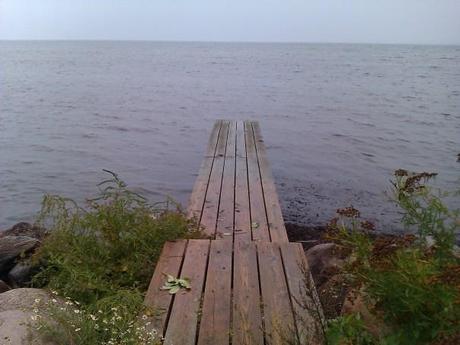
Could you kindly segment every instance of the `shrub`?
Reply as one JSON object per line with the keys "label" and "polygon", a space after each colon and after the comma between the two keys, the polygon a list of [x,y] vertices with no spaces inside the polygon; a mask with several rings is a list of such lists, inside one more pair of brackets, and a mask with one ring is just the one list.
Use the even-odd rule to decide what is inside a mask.
{"label": "shrub", "polygon": [[[86,208],[81,207],[71,200],[56,196],[45,195],[38,222],[50,228],[50,233],[33,259],[43,267],[33,278],[33,285],[37,287],[46,287],[80,304],[83,315],[95,315],[102,312],[101,318],[110,319],[113,315],[113,308],[118,309],[120,321],[117,333],[128,334],[127,325],[132,325],[141,311],[144,294],[147,288],[163,245],[166,241],[182,238],[199,237],[199,232],[189,230],[189,223],[177,207],[173,208],[171,202],[149,205],[143,197],[128,189],[125,183],[119,179],[117,175],[109,172],[112,177],[99,184],[99,194],[96,198],[89,200]],[[75,315],[70,314],[73,318],[66,319],[68,314],[57,311],[53,315],[60,324],[74,325],[73,328],[88,329],[85,318],[75,319]],[[100,330],[93,334],[93,340],[73,338],[72,344],[101,344]],[[73,337],[75,332],[64,332],[60,335]],[[64,325],[62,330],[69,330]]]}
{"label": "shrub", "polygon": [[[404,212],[403,222],[408,228],[416,231],[416,235],[407,235],[400,237],[375,237],[370,235],[364,222],[359,222],[356,214],[343,214],[339,221],[334,223],[329,236],[351,253],[350,260],[346,270],[355,289],[363,292],[370,311],[385,325],[380,333],[356,344],[429,344],[458,337],[460,332],[460,261],[455,254],[455,234],[459,227],[459,212],[449,210],[441,200],[448,193],[437,193],[424,183],[435,175],[426,173],[412,174],[404,170],[395,171],[394,192],[395,200]],[[352,344],[346,339],[361,333],[363,326],[357,315],[347,315],[331,323],[326,336],[332,344]]]}
{"label": "shrub", "polygon": [[326,336],[326,342],[329,344],[352,345],[373,345],[374,343],[371,335],[367,331],[361,319],[359,314],[354,314],[350,315],[346,315],[330,321],[328,330]]}

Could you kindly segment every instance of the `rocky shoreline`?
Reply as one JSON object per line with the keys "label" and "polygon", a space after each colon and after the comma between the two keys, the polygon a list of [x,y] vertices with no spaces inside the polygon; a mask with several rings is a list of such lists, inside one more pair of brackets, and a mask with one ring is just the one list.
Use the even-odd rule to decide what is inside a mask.
{"label": "rocky shoreline", "polygon": [[6,230],[0,232],[0,293],[7,291],[13,288],[18,288],[28,286],[32,275],[34,271],[34,268],[30,261],[30,258],[40,245],[47,234],[47,230],[41,227],[33,225],[29,223],[21,222]]}
{"label": "rocky shoreline", "polygon": [[[343,280],[340,272],[345,262],[345,258],[340,253],[334,244],[322,239],[326,231],[326,226],[307,227],[287,222],[286,227],[290,241],[302,243],[307,256],[311,271],[327,317],[335,317],[340,314],[347,290],[343,285]],[[30,259],[33,254],[39,247],[47,234],[47,229],[25,222],[21,222],[6,230],[0,232],[0,293],[19,288],[29,288],[31,278],[38,268],[33,266]]]}
{"label": "rocky shoreline", "polygon": [[[11,229],[0,232],[0,334],[5,335],[11,340],[5,344],[31,344],[23,339],[30,338],[30,327],[23,326],[25,319],[29,324],[33,306],[32,300],[45,298],[48,293],[43,290],[30,288],[31,277],[36,273],[39,267],[33,265],[31,258],[42,243],[48,232],[43,228],[25,222],[14,225]],[[371,330],[376,323],[367,309],[366,305],[349,285],[344,270],[348,256],[338,245],[324,238],[328,228],[324,226],[318,226],[310,227],[287,223],[286,228],[290,242],[302,243],[306,254],[310,269],[323,309],[325,318],[329,320],[334,319],[341,315],[359,312],[362,316],[364,322]],[[376,234],[372,235],[386,246],[392,246],[404,237],[387,234]],[[38,345],[43,345],[43,342],[31,342]]]}

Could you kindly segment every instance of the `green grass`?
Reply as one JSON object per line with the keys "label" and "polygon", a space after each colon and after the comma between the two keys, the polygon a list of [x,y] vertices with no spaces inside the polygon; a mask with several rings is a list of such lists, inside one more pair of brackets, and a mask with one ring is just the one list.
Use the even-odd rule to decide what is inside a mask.
{"label": "green grass", "polygon": [[[119,344],[142,344],[141,337],[130,339],[128,325],[139,327],[138,315],[145,311],[142,302],[163,245],[166,241],[182,238],[199,237],[200,233],[190,230],[190,223],[172,202],[151,205],[141,196],[129,190],[116,174],[110,173],[111,177],[99,184],[99,196],[88,201],[86,207],[81,207],[71,200],[56,196],[45,195],[41,212],[38,221],[51,229],[50,234],[34,257],[35,262],[41,265],[41,269],[33,278],[33,286],[50,289],[76,303],[81,313],[72,313],[50,306],[53,317],[62,327],[59,328],[40,325],[43,332],[62,343],[87,345],[109,343],[110,339]],[[114,316],[114,307],[117,311],[116,323],[96,328],[90,326],[94,320],[83,315],[97,315],[102,319],[111,320]],[[113,340],[114,333],[118,338]]]}

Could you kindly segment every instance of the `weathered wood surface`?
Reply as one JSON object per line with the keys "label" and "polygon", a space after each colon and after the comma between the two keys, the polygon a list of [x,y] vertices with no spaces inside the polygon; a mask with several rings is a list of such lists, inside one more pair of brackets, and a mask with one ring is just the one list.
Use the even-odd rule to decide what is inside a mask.
{"label": "weathered wood surface", "polygon": [[188,214],[194,217],[211,239],[222,239],[231,240],[284,242],[288,241],[277,193],[268,161],[267,154],[258,123],[250,121],[217,121],[211,133],[206,155],[194,187],[188,208]]}
{"label": "weathered wood surface", "polygon": [[[188,214],[210,239],[169,242],[165,244],[145,298],[145,304],[153,309],[152,325],[164,338],[164,345],[279,345],[299,340],[301,344],[321,344],[319,321],[322,315],[319,303],[302,246],[296,243],[289,243],[274,182],[269,165],[267,154],[258,123],[249,121],[241,122],[217,121],[212,130],[207,150],[188,205]],[[163,289],[168,274],[177,277],[191,279],[191,290],[182,290],[173,296]]]}
{"label": "weathered wood surface", "polygon": [[235,242],[234,257],[233,313],[233,340],[232,344],[238,345],[257,344],[263,344],[263,330],[261,300],[257,257],[257,253],[255,243]]}
{"label": "weathered wood surface", "polygon": [[200,325],[200,330],[198,340],[198,345],[224,345],[229,344],[230,337],[231,313],[231,298],[232,292],[231,288],[232,284],[232,241],[212,241],[210,250],[206,284],[203,298],[202,315]]}
{"label": "weathered wood surface", "polygon": [[169,274],[175,277],[179,275],[185,250],[186,244],[186,240],[182,240],[174,242],[167,242],[164,246],[148,289],[145,299],[145,304],[153,308],[155,314],[152,320],[152,327],[162,334],[165,329],[166,321],[170,311],[170,307],[173,296],[166,291],[160,289],[164,284],[166,275]]}
{"label": "weathered wood surface", "polygon": [[191,345],[195,344],[195,340],[199,315],[201,304],[202,293],[205,280],[209,250],[210,240],[189,240],[180,274],[180,277],[187,278],[193,283],[192,288],[188,291],[181,291],[176,294],[172,301],[171,310],[165,334],[164,345]]}
{"label": "weathered wood surface", "polygon": [[[162,307],[157,330],[165,337],[164,344],[173,345],[230,345],[280,345],[296,339],[308,340],[305,344],[321,344],[320,339],[315,332],[319,329],[317,319],[308,309],[301,308],[297,301],[301,302],[304,298],[311,303],[309,296],[316,292],[303,285],[305,273],[300,264],[306,264],[301,247],[296,243],[254,242],[237,242],[217,240],[188,240],[178,273],[176,265],[171,265],[171,271],[167,271],[168,265],[161,265],[161,274],[170,274],[178,277],[191,279],[191,290],[182,290],[172,296],[160,289],[166,283],[166,276],[161,279],[152,279],[146,304],[154,308],[153,302]],[[168,243],[165,248],[175,247],[179,255],[183,248],[176,244]],[[165,255],[170,252],[169,248]]]}

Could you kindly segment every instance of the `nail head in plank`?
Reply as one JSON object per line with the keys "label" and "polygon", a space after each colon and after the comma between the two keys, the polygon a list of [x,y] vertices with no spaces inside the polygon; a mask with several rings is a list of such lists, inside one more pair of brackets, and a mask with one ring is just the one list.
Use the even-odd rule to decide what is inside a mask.
{"label": "nail head in plank", "polygon": [[235,242],[234,259],[233,300],[233,330],[232,345],[258,345],[264,343],[263,337],[263,333],[258,271],[256,246],[253,242],[241,243]]}
{"label": "nail head in plank", "polygon": [[180,291],[175,295],[170,316],[165,335],[164,345],[194,345],[195,343],[198,319],[198,314],[200,310],[201,297],[204,283],[210,240],[189,240],[186,251],[180,277],[190,279],[191,289],[187,291],[186,290]]}
{"label": "nail head in plank", "polygon": [[209,260],[206,278],[206,283],[204,292],[202,314],[198,339],[198,345],[228,345],[230,340],[231,302],[232,252],[232,241],[211,241]]}

